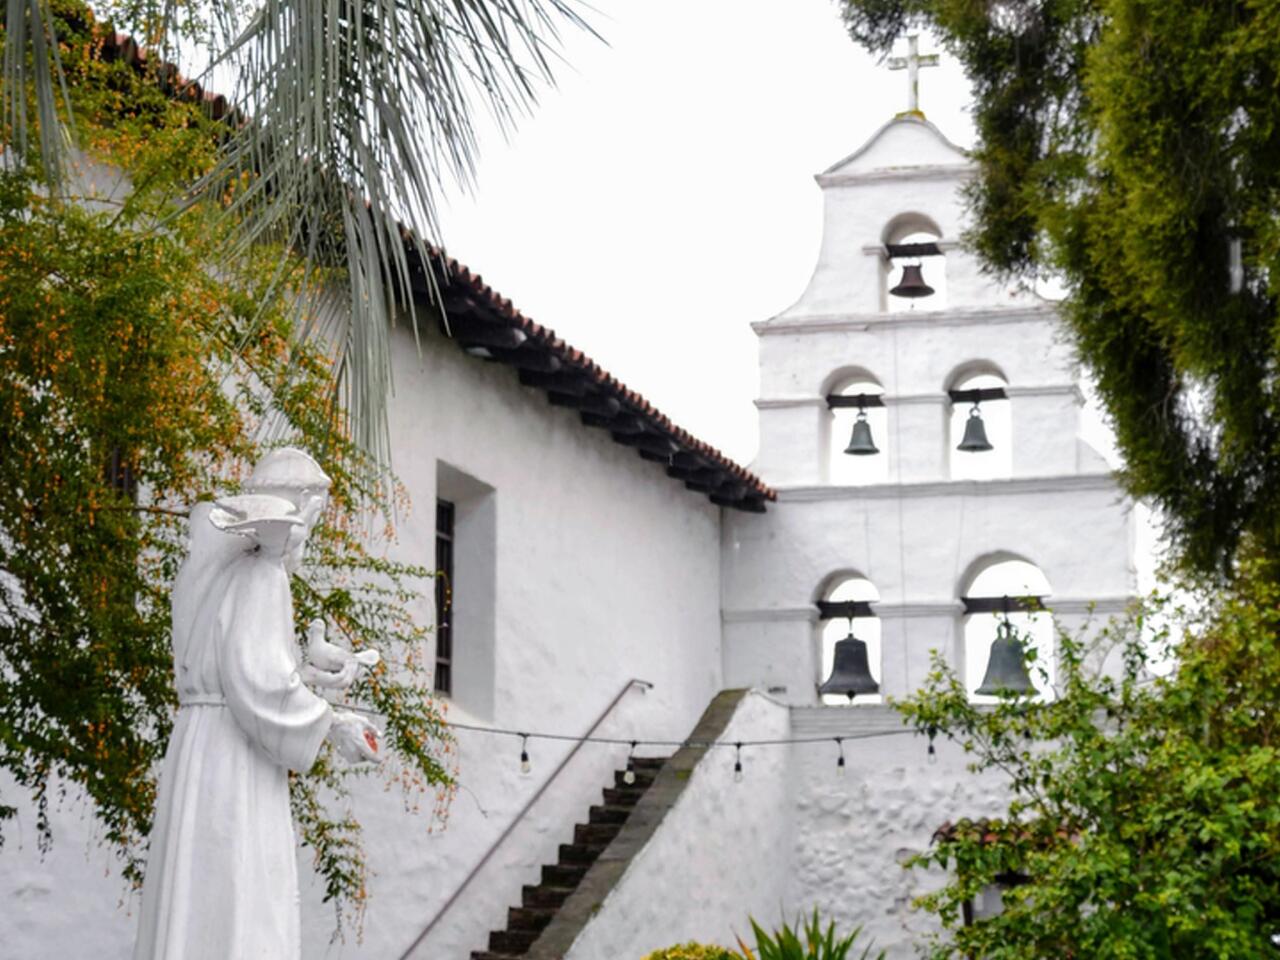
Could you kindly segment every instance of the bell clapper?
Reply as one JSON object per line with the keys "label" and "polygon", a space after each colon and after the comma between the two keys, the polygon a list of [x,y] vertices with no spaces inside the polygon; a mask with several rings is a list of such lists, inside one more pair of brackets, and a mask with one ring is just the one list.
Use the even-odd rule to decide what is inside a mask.
{"label": "bell clapper", "polygon": [[744,775],[741,759],[741,750],[742,744],[739,742],[735,744],[735,761],[733,769],[733,778],[735,783],[741,783]]}
{"label": "bell clapper", "polygon": [[835,740],[838,750],[838,755],[836,765],[836,772],[838,776],[844,776],[846,769],[846,760],[843,748],[843,738],[837,736]]}
{"label": "bell clapper", "polygon": [[527,777],[532,771],[532,766],[527,748],[528,738],[528,734],[520,734],[522,741],[520,759],[520,774]]}

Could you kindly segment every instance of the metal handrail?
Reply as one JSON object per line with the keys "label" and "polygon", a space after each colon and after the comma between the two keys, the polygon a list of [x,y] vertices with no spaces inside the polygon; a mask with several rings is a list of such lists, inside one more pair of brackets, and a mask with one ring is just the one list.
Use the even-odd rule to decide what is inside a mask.
{"label": "metal handrail", "polygon": [[631,678],[597,718],[581,739],[577,741],[551,774],[543,782],[454,892],[408,948],[401,955],[399,960],[407,960],[440,921],[493,856],[501,845],[514,830],[582,747],[587,738],[595,732],[632,687],[638,685],[647,690],[653,688],[653,683],[637,678]]}

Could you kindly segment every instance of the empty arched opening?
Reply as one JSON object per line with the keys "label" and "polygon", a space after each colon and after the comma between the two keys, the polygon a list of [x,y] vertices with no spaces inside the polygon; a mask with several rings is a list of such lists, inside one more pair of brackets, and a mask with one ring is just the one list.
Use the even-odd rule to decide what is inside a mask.
{"label": "empty arched opening", "polygon": [[[997,366],[987,362],[978,361],[964,365],[948,379],[947,393],[951,399],[948,436],[949,474],[953,479],[991,479],[1006,478],[1012,475],[1012,422],[1010,402],[1006,392],[1008,382]],[[972,439],[983,436],[991,448],[986,450],[976,449]]]}
{"label": "empty arched opening", "polygon": [[1001,623],[1007,620],[1030,654],[1028,674],[1039,698],[1052,697],[1056,676],[1055,630],[1051,614],[1038,608],[1051,591],[1049,581],[1036,565],[1011,554],[996,554],[977,562],[961,585],[961,595],[966,607],[962,632],[964,643],[963,679],[971,699],[979,703],[995,703],[1000,698],[976,693],[986,676],[997,631]]}
{"label": "empty arched opening", "polygon": [[[889,255],[882,273],[881,299],[884,311],[895,313],[917,310],[941,310],[947,306],[947,279],[946,258],[938,246],[943,234],[934,220],[920,212],[906,212],[895,217],[883,228],[881,240]],[[912,282],[912,272],[933,292],[927,294],[924,287]],[[903,296],[890,292],[896,289],[901,293],[915,292],[918,296]],[[907,267],[914,267],[917,271],[908,271]]]}
{"label": "empty arched opening", "polygon": [[[879,600],[879,593],[871,582],[860,574],[846,573],[833,577],[821,594],[821,599],[830,604],[845,604],[861,608],[851,620],[848,616],[833,616],[819,620],[819,632],[821,674],[815,680],[819,686],[832,675],[836,644],[851,634],[866,644],[869,672],[878,685],[882,677],[881,656],[881,622],[866,606]],[[878,704],[883,702],[882,695],[876,694],[858,694],[852,703],[859,704]],[[851,703],[846,695],[823,695],[820,700],[826,705],[846,705]]]}
{"label": "empty arched opening", "polygon": [[888,482],[888,418],[883,399],[884,388],[869,372],[853,369],[835,380],[826,393],[828,408],[828,481],[837,485],[862,485]]}

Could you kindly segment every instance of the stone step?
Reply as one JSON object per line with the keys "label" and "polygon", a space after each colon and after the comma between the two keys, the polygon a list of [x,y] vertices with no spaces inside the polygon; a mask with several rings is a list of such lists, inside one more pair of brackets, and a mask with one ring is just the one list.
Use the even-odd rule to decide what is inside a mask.
{"label": "stone step", "polygon": [[587,865],[556,865],[543,865],[541,869],[542,884],[550,886],[576,887],[587,871]]}
{"label": "stone step", "polygon": [[560,906],[575,889],[571,886],[557,886],[542,884],[537,886],[527,885],[523,887],[521,901],[523,906],[527,907],[538,908],[544,907],[553,908]]}
{"label": "stone step", "polygon": [[589,811],[589,823],[596,824],[616,824],[621,825],[625,823],[632,809],[632,805],[596,805],[591,807]]}
{"label": "stone step", "polygon": [[535,930],[505,930],[491,932],[489,936],[489,948],[491,952],[511,954],[518,956],[523,955],[538,937],[541,931]]}
{"label": "stone step", "polygon": [[629,786],[606,788],[603,791],[604,804],[610,806],[633,806],[644,795],[645,787],[637,786]]}
{"label": "stone step", "polygon": [[643,757],[632,760],[633,783],[626,783],[626,770],[614,771],[614,786],[603,789],[603,804],[590,807],[588,822],[574,825],[574,843],[559,845],[559,863],[542,867],[541,882],[538,886],[527,885],[522,888],[521,906],[509,908],[507,929],[490,932],[488,950],[471,952],[471,960],[520,960],[555,917],[557,912],[575,890],[595,861],[622,829],[635,805],[653,782],[665,762],[663,758]]}
{"label": "stone step", "polygon": [[556,913],[556,907],[510,907],[508,913],[508,930],[517,930],[540,931],[548,925]]}
{"label": "stone step", "polygon": [[588,866],[593,863],[605,849],[605,845],[560,844],[559,849],[559,865],[577,865]]}
{"label": "stone step", "polygon": [[612,823],[600,824],[588,824],[575,824],[574,831],[574,844],[584,846],[605,846],[615,838],[622,828],[621,824]]}

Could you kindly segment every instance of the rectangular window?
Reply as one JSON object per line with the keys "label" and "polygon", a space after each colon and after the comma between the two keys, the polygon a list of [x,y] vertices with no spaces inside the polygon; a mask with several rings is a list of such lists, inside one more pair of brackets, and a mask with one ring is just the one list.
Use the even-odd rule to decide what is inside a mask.
{"label": "rectangular window", "polygon": [[452,605],[454,562],[455,506],[451,501],[438,499],[436,510],[435,567],[436,641],[436,659],[434,689],[438,692],[447,695],[452,693],[453,685],[452,671],[453,653],[452,620]]}

